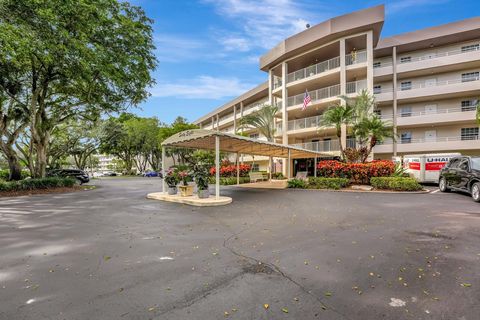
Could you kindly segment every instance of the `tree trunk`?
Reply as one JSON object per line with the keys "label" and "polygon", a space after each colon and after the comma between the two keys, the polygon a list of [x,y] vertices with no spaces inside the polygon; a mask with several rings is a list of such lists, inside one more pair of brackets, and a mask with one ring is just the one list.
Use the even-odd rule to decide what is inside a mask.
{"label": "tree trunk", "polygon": [[16,153],[12,146],[6,143],[4,143],[0,141],[1,150],[2,150],[5,156],[9,166],[9,181],[16,181],[21,180],[21,167]]}
{"label": "tree trunk", "polygon": [[47,145],[44,143],[39,142],[35,144],[36,153],[37,157],[37,161],[36,165],[35,176],[37,178],[42,178],[46,176],[47,162]]}

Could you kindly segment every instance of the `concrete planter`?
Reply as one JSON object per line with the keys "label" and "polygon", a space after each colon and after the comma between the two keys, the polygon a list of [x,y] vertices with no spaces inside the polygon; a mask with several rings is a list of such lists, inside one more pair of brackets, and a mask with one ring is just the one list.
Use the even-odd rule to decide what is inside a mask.
{"label": "concrete planter", "polygon": [[204,190],[198,190],[197,192],[198,198],[205,199],[205,198],[209,198],[210,194],[208,189]]}
{"label": "concrete planter", "polygon": [[169,186],[168,189],[168,193],[169,195],[173,195],[177,194],[178,191],[176,186],[172,187]]}
{"label": "concrete planter", "polygon": [[181,195],[183,197],[192,196],[193,194],[193,186],[189,185],[185,186],[179,186]]}

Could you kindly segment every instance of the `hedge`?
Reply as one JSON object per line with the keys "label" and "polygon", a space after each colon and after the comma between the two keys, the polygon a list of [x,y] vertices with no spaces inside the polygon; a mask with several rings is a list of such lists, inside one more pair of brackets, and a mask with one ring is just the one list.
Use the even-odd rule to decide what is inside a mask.
{"label": "hedge", "polygon": [[[9,177],[9,170],[7,169],[1,170],[0,168],[0,181],[3,180],[7,181]],[[28,171],[22,170],[21,173],[21,178],[22,180],[25,179],[30,176],[30,172]]]}
{"label": "hedge", "polygon": [[[220,167],[220,176],[223,177],[236,177],[237,173],[237,166],[233,164],[226,163],[222,163]],[[248,175],[248,174],[251,168],[250,165],[246,164],[240,164],[239,167],[239,173],[241,177],[249,176]],[[215,176],[216,172],[216,168],[213,166],[210,170],[210,174],[211,176]]]}
{"label": "hedge", "polygon": [[317,168],[317,176],[331,178],[347,178],[351,183],[362,184],[369,184],[372,177],[380,177],[391,176],[395,170],[395,164],[391,161],[381,160],[383,161],[374,161],[366,163],[345,163],[332,160],[318,162]]}
{"label": "hedge", "polygon": [[370,183],[373,187],[377,189],[385,189],[399,191],[417,191],[422,189],[422,186],[418,183],[416,179],[412,178],[402,177],[372,177]]}
{"label": "hedge", "polygon": [[314,177],[310,177],[308,180],[308,184],[309,188],[322,189],[330,189],[339,190],[339,189],[347,187],[349,183],[349,179],[345,178],[336,178]]}
{"label": "hedge", "polygon": [[[233,185],[237,184],[237,178],[235,177],[220,177],[220,185]],[[249,177],[240,177],[239,180],[240,184],[247,183],[251,182]],[[215,184],[216,180],[215,177],[210,177],[209,179],[209,183],[214,184]]]}
{"label": "hedge", "polygon": [[65,187],[73,187],[77,181],[71,178],[49,177],[46,178],[34,179],[27,179],[19,181],[4,182],[0,182],[0,191],[8,192],[12,192],[30,190],[47,189]]}
{"label": "hedge", "polygon": [[302,179],[290,179],[289,181],[288,179],[287,186],[289,188],[299,188],[303,189],[307,188],[308,185],[306,181]]}

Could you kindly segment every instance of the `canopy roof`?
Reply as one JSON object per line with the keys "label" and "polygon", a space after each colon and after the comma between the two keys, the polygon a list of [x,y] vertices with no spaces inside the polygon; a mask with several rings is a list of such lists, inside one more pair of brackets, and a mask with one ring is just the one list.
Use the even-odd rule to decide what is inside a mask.
{"label": "canopy roof", "polygon": [[243,154],[288,158],[288,152],[290,149],[290,158],[309,158],[330,156],[330,155],[318,152],[281,144],[265,141],[250,138],[228,133],[210,130],[200,129],[193,129],[180,132],[166,139],[161,146],[179,147],[186,148],[198,149],[215,150],[215,138],[218,136],[220,140],[220,151]]}

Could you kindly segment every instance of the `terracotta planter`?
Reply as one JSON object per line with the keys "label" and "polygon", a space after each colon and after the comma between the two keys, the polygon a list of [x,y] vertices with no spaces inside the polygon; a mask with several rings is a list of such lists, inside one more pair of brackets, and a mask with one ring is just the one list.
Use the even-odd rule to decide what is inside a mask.
{"label": "terracotta planter", "polygon": [[193,186],[189,185],[185,186],[179,186],[181,195],[183,197],[192,196],[193,194]]}
{"label": "terracotta planter", "polygon": [[210,194],[208,189],[204,190],[198,190],[197,192],[198,198],[209,198]]}
{"label": "terracotta planter", "polygon": [[169,195],[173,195],[177,194],[178,191],[176,186],[174,187],[170,187],[169,185],[168,189],[168,193]]}

